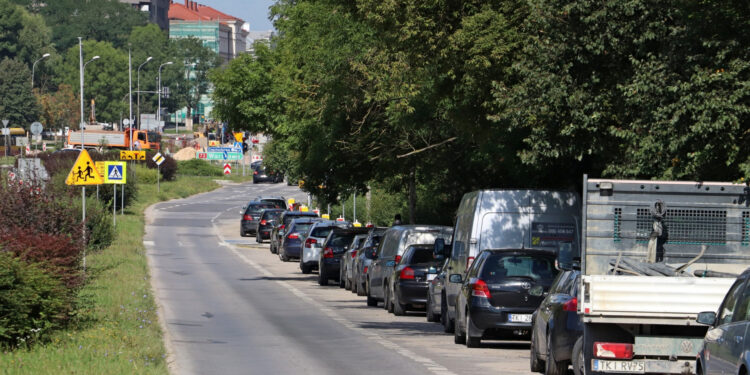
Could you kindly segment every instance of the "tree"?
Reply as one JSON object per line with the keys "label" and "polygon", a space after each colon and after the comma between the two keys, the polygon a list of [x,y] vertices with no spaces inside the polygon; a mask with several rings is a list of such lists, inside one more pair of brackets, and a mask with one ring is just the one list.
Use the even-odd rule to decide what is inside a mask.
{"label": "tree", "polygon": [[210,87],[209,72],[221,64],[221,59],[218,54],[208,47],[205,47],[200,39],[193,37],[188,37],[174,40],[175,58],[174,62],[177,67],[175,70],[182,73],[182,69],[187,69],[188,78],[183,81],[179,79],[184,83],[175,89],[173,97],[178,105],[183,105],[187,107],[187,117],[191,118],[193,111],[198,105],[202,97],[208,93]]}
{"label": "tree", "polygon": [[30,71],[24,63],[16,59],[12,59],[4,58],[0,63],[0,71],[4,73],[0,75],[0,92],[4,93],[0,97],[0,116],[10,121],[10,126],[14,126],[28,128],[31,123],[38,120],[39,113],[36,100],[32,94],[30,87]]}
{"label": "tree", "polygon": [[37,90],[36,95],[37,99],[40,104],[41,114],[41,121],[46,127],[54,129],[62,129],[78,123],[80,118],[79,109],[79,100],[71,86],[66,84],[61,84],[55,93],[46,93],[40,94]]}

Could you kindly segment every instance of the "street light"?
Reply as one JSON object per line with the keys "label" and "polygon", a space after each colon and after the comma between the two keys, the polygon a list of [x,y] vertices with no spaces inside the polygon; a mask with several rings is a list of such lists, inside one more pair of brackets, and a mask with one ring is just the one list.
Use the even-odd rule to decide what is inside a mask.
{"label": "street light", "polygon": [[157,129],[160,133],[162,131],[159,127],[161,115],[161,98],[162,94],[161,79],[161,71],[162,67],[167,65],[171,65],[174,63],[171,61],[165,63],[160,65],[158,71],[158,101],[157,122]]}
{"label": "street light", "polygon": [[[82,125],[83,125],[84,121],[83,112],[84,89],[83,82],[85,75],[85,69],[88,64],[96,60],[100,59],[100,56],[97,55],[85,63],[84,62],[83,67],[81,73],[81,81],[82,79],[81,88],[81,95],[82,107],[81,112],[82,110],[81,117]],[[81,132],[82,130],[82,148],[84,148],[83,132],[85,127],[85,126],[82,126]]]}
{"label": "street light", "polygon": [[[146,60],[146,61],[141,64],[140,65],[137,70],[137,121],[140,129],[140,83],[139,85],[140,70],[144,65],[153,59],[153,57],[149,56]],[[133,126],[131,123],[131,130]],[[132,138],[132,133],[131,135],[131,140]]]}
{"label": "street light", "polygon": [[31,85],[32,90],[33,89],[34,83],[34,79],[35,65],[42,60],[50,56],[50,54],[48,53],[44,53],[41,58],[37,59],[32,65]]}

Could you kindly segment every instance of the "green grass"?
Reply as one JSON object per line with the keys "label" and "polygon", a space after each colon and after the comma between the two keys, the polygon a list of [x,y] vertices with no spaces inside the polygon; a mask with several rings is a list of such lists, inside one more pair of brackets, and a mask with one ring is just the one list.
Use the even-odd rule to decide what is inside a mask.
{"label": "green grass", "polygon": [[80,307],[72,324],[66,329],[54,333],[49,342],[0,354],[0,374],[168,374],[161,330],[157,318],[156,307],[149,283],[147,263],[142,242],[144,231],[144,210],[150,205],[160,201],[176,198],[182,198],[219,187],[210,177],[181,177],[174,181],[161,183],[161,192],[157,192],[156,185],[140,184],[138,198],[125,215],[117,217],[117,239],[109,248],[89,255],[87,260],[89,281],[79,293]]}

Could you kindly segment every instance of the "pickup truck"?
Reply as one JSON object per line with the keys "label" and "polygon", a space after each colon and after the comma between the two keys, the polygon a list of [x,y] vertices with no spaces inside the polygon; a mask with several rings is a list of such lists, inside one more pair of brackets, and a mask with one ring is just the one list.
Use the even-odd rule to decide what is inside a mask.
{"label": "pickup truck", "polygon": [[750,189],[743,185],[728,183],[590,179],[584,175],[581,262],[581,299],[577,306],[584,325],[582,348],[583,367],[586,374],[632,373],[695,374],[695,360],[707,328],[695,321],[700,311],[716,311],[728,289],[739,274],[750,265]]}

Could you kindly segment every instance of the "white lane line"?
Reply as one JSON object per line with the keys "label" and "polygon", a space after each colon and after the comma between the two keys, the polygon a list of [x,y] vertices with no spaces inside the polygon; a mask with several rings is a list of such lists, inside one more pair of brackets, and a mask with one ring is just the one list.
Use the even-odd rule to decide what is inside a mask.
{"label": "white lane line", "polygon": [[143,243],[144,246],[155,246],[155,242],[153,241],[147,240],[149,241],[144,240]]}
{"label": "white lane line", "polygon": [[[393,350],[397,353],[426,367],[431,373],[446,375],[457,375],[443,366],[432,360],[427,358],[418,356],[413,352],[403,347],[396,343],[385,338],[378,334],[356,326],[352,324],[345,324],[344,326],[370,339],[384,347]],[[310,304],[316,307],[326,315],[332,319],[339,320],[347,320],[333,310],[312,299],[299,289],[284,281],[279,280],[275,282],[295,295],[303,299]],[[271,272],[261,266],[256,262],[250,259],[233,245],[226,242],[213,221],[222,213],[218,213],[212,220],[213,228],[221,244],[225,244],[229,249],[243,261],[265,276],[270,277],[274,276]]]}

